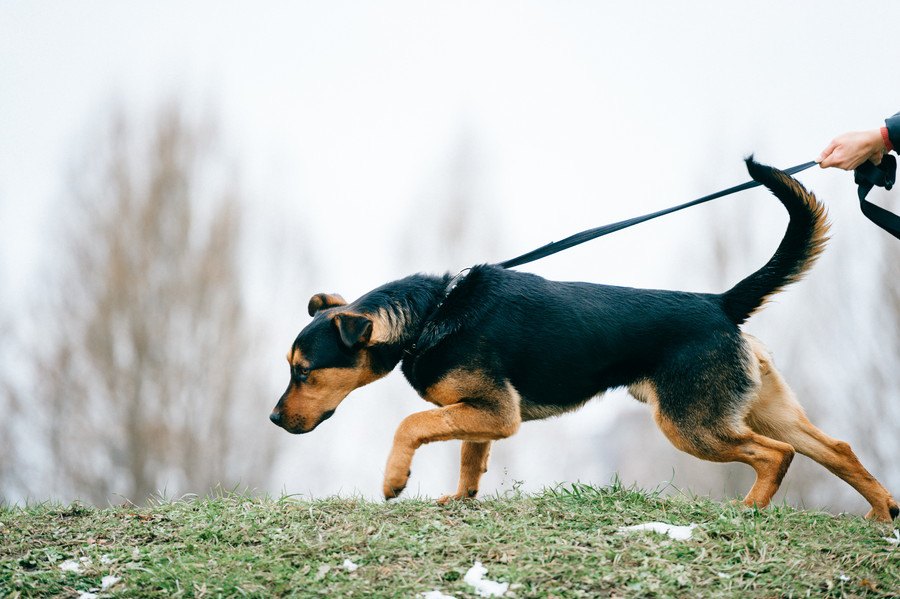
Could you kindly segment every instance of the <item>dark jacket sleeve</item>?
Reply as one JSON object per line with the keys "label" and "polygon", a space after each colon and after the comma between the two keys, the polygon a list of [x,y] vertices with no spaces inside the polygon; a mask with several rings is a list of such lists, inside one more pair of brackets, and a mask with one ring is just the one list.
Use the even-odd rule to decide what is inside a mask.
{"label": "dark jacket sleeve", "polygon": [[895,151],[900,152],[900,113],[898,113],[885,120],[885,124],[888,131],[888,136]]}

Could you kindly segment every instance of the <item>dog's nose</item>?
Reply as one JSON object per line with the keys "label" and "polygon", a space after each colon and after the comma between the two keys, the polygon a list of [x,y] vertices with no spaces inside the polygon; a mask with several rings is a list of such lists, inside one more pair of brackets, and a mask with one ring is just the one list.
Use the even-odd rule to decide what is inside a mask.
{"label": "dog's nose", "polygon": [[273,411],[270,415],[270,420],[275,424],[280,426],[282,421],[282,415],[280,411]]}

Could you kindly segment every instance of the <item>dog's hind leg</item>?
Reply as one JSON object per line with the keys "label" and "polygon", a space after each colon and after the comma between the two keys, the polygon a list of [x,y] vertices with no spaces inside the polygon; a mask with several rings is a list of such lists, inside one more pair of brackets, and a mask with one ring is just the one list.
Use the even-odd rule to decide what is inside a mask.
{"label": "dog's hind leg", "polygon": [[453,371],[425,391],[425,399],[442,407],[410,415],[402,421],[395,434],[393,447],[387,463],[383,491],[387,499],[395,497],[405,488],[410,474],[410,467],[415,450],[425,443],[454,439],[475,443],[464,447],[460,489],[468,493],[470,481],[479,477],[487,458],[490,441],[508,437],[517,431],[521,422],[518,392],[507,382],[498,382],[482,372]]}
{"label": "dog's hind leg", "polygon": [[463,441],[461,446],[460,465],[460,475],[458,488],[455,495],[445,495],[438,500],[438,504],[445,504],[455,500],[462,500],[474,498],[477,494],[481,476],[487,471],[491,442]]}
{"label": "dog's hind leg", "polygon": [[830,437],[811,423],[790,389],[772,363],[771,357],[759,341],[749,338],[754,353],[759,361],[762,382],[759,394],[751,403],[746,419],[748,424],[754,431],[790,444],[800,453],[813,459],[856,489],[872,506],[866,517],[890,522],[900,514],[897,503],[886,489],[866,470],[847,443]]}
{"label": "dog's hind leg", "polygon": [[655,407],[654,416],[660,429],[673,444],[678,449],[705,460],[717,462],[740,462],[748,464],[755,470],[757,477],[753,486],[744,499],[745,505],[763,508],[769,504],[772,497],[777,491],[794,455],[794,450],[789,444],[755,433],[746,427],[707,427],[676,421],[667,416],[659,409]]}

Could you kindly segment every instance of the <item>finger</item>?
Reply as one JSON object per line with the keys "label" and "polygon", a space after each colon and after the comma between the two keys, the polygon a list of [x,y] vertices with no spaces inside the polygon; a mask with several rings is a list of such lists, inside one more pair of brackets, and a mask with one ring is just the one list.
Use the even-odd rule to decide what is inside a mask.
{"label": "finger", "polygon": [[[829,144],[820,154],[816,161],[817,162],[821,163],[829,157],[838,145],[833,139]],[[822,167],[825,168],[825,166]]]}
{"label": "finger", "polygon": [[824,169],[825,168],[829,168],[837,165],[837,160],[833,154],[829,154],[819,161],[819,166]]}

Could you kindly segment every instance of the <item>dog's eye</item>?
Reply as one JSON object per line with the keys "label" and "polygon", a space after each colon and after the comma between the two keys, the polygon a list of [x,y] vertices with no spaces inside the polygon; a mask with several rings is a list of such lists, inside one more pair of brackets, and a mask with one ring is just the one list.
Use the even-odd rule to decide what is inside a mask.
{"label": "dog's eye", "polygon": [[294,366],[292,370],[293,370],[293,375],[296,380],[300,382],[306,381],[312,369],[298,366]]}

